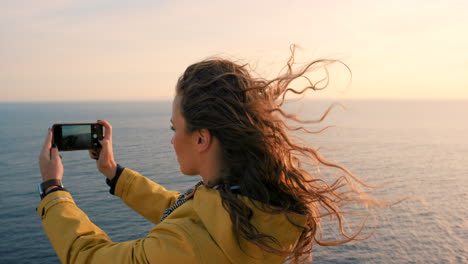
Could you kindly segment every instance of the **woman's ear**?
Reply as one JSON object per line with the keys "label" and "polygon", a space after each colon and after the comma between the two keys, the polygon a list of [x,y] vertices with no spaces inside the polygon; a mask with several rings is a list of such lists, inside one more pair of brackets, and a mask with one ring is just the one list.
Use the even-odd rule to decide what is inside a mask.
{"label": "woman's ear", "polygon": [[199,152],[201,152],[205,151],[210,147],[211,143],[212,137],[208,129],[200,129],[199,131],[198,129],[197,148]]}

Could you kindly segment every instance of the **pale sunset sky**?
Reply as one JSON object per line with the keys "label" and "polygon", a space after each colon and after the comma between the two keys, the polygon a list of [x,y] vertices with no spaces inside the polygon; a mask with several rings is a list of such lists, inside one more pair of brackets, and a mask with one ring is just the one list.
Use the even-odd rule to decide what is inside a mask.
{"label": "pale sunset sky", "polygon": [[251,1],[179,0],[168,1],[72,0],[14,1],[0,0],[0,101],[118,101],[169,99],[174,95],[174,85],[187,66],[210,56],[221,56],[252,64],[259,74],[269,77],[277,75],[288,58],[290,44],[297,44],[296,57],[299,63],[321,58],[340,59],[352,69],[352,87],[345,89],[351,76],[344,67],[337,65],[330,68],[330,87],[321,92],[307,94],[311,98],[370,99],[468,99],[468,1],[462,0],[340,0],[286,0]]}

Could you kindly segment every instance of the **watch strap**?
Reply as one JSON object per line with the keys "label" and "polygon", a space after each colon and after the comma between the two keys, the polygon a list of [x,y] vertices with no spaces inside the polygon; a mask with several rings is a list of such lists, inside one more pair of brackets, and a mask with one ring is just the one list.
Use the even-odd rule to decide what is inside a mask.
{"label": "watch strap", "polygon": [[63,187],[62,181],[59,179],[52,179],[45,181],[41,183],[41,188],[44,193],[47,189],[48,188],[54,186]]}
{"label": "watch strap", "polygon": [[39,194],[42,200],[48,193],[49,193],[53,191],[54,189],[53,189],[47,193],[46,194],[46,190],[50,187],[51,187],[55,186],[59,188],[55,188],[58,189],[64,189],[64,187],[61,180],[59,179],[53,179],[42,182],[41,184],[38,184]]}

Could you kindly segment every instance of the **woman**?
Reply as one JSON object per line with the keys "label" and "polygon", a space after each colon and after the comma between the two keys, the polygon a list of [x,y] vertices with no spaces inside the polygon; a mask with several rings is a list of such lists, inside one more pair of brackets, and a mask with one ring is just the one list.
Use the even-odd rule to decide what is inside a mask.
{"label": "woman", "polygon": [[[302,122],[296,117],[285,113],[281,108],[290,83],[296,79],[304,76],[311,68],[328,61],[317,61],[310,63],[298,72],[293,72],[293,55],[286,74],[272,80],[254,78],[247,69],[248,65],[240,65],[224,59],[210,59],[189,66],[178,81],[172,108],[171,128],[175,131],[172,141],[182,173],[186,175],[201,175],[202,181],[190,190],[183,194],[167,190],[136,172],[120,166],[114,161],[112,149],[112,127],[107,121],[99,121],[105,128],[106,134],[101,142],[102,148],[99,152],[90,152],[90,156],[97,160],[97,167],[106,177],[112,193],[118,196],[129,206],[156,225],[146,238],[122,243],[113,243],[103,231],[93,224],[75,204],[70,194],[59,184],[53,184],[45,190],[45,195],[38,207],[38,212],[43,220],[43,227],[62,262],[68,263],[263,263],[302,262],[310,255],[313,243],[327,245],[344,243],[354,239],[358,232],[353,236],[347,236],[342,229],[340,207],[348,202],[366,203],[367,198],[362,198],[364,193],[355,186],[352,174],[341,166],[326,161],[315,149],[302,146],[294,142],[286,133],[290,130],[298,130],[285,125],[287,120]],[[51,145],[52,133],[50,129],[39,159],[43,182],[63,178],[63,168],[57,148]],[[325,215],[337,216],[344,239],[339,241],[327,243],[319,239],[320,218]],[[345,174],[330,186],[304,169],[300,164],[304,162],[337,168]],[[298,93],[317,88],[313,84],[300,92],[291,90]]]}

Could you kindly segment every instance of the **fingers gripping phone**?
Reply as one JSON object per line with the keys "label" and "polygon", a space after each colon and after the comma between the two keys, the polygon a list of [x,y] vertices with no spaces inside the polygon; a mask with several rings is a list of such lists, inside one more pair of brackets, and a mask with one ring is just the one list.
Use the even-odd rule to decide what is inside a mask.
{"label": "fingers gripping phone", "polygon": [[64,123],[60,124],[54,124],[52,128],[53,132],[53,143],[57,145],[59,151],[70,151],[79,150],[98,149],[102,147],[99,142],[103,137],[103,128],[101,124],[95,123]]}

